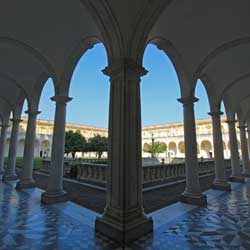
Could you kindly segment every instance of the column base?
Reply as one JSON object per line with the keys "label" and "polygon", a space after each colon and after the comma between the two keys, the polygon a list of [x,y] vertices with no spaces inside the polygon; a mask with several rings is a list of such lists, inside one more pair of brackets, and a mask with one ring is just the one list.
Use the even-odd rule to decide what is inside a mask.
{"label": "column base", "polygon": [[41,203],[48,204],[52,204],[62,202],[66,202],[68,199],[67,193],[63,191],[55,192],[46,191],[42,193],[41,199]]}
{"label": "column base", "polygon": [[183,192],[185,193],[181,194],[180,199],[181,202],[194,205],[201,206],[206,206],[207,204],[207,199],[206,195],[201,193],[200,195],[194,195]]}
{"label": "column base", "polygon": [[5,181],[11,181],[19,179],[17,178],[19,177],[15,174],[5,174],[7,175],[3,175],[2,180]]}
{"label": "column base", "polygon": [[18,181],[16,185],[16,189],[22,189],[35,188],[36,186],[36,184],[34,180],[32,179],[28,180],[24,180],[26,181],[20,180]]}
{"label": "column base", "polygon": [[231,182],[237,182],[244,183],[245,181],[244,177],[242,176],[231,176],[230,179]]}
{"label": "column base", "polygon": [[214,182],[211,187],[212,189],[224,191],[231,191],[231,187],[230,183],[226,182],[224,182],[214,181]]}
{"label": "column base", "polygon": [[126,224],[122,224],[113,220],[108,220],[105,215],[101,217],[97,217],[95,223],[95,231],[100,233],[109,238],[120,243],[128,243],[141,237],[149,233],[153,232],[153,222],[152,218],[142,217],[141,218],[134,221]]}

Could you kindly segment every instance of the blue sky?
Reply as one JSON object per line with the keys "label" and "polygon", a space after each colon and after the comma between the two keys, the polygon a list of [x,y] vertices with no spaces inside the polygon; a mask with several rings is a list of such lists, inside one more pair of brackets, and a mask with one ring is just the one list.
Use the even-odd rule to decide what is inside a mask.
{"label": "blue sky", "polygon": [[[107,65],[107,60],[105,50],[102,44],[98,44],[93,49],[88,51],[79,61],[73,75],[70,90],[70,95],[74,99],[68,104],[67,111],[67,122],[89,125],[93,125],[99,127],[108,127],[109,84],[108,77],[101,72]],[[142,126],[149,125],[180,121],[183,121],[182,105],[175,100],[180,97],[179,83],[175,71],[171,62],[167,56],[153,45],[149,45],[146,49],[144,56],[143,63],[144,67],[149,71],[147,75],[142,77],[141,86],[142,120]],[[43,90],[39,108],[42,112],[39,116],[40,119],[45,119],[52,120],[54,117],[55,104],[49,99],[54,94],[52,80],[48,80]],[[200,81],[196,88],[196,95],[200,100],[195,105],[195,113],[197,119],[208,118],[209,107],[205,89]]]}

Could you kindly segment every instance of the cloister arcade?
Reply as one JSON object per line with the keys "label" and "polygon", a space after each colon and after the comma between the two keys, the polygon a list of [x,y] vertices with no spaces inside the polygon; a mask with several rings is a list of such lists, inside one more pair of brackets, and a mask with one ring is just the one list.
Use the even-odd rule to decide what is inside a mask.
{"label": "cloister arcade", "polygon": [[[28,124],[24,142],[24,166],[21,176],[16,185],[16,189],[35,188],[36,184],[32,176],[33,166],[33,157],[38,143],[35,139],[36,123],[37,115],[44,110],[39,110],[39,101],[45,83],[50,77],[54,85],[54,95],[50,98],[55,104],[55,112],[51,154],[51,169],[47,189],[42,193],[41,203],[48,204],[66,201],[66,196],[63,187],[63,173],[65,126],[67,103],[73,99],[69,94],[72,74],[80,58],[97,43],[102,43],[107,51],[108,65],[102,72],[110,78],[109,131],[109,172],[106,207],[102,216],[95,219],[95,230],[100,233],[120,242],[128,242],[153,231],[153,220],[144,213],[142,201],[141,164],[141,129],[140,78],[148,72],[142,64],[145,49],[148,44],[153,44],[166,53],[173,63],[178,76],[180,90],[179,105],[183,106],[185,161],[186,171],[186,188],[180,199],[184,203],[203,205],[207,203],[207,198],[201,190],[197,169],[197,143],[195,125],[194,104],[200,100],[194,96],[197,80],[201,79],[206,89],[210,106],[209,112],[213,126],[213,140],[215,167],[214,189],[230,191],[231,187],[225,173],[223,144],[220,119],[222,100],[224,104],[229,128],[230,149],[232,173],[230,178],[231,182],[244,182],[244,177],[250,177],[250,166],[246,133],[250,130],[249,102],[250,90],[249,78],[250,28],[250,2],[246,0],[175,1],[167,0],[142,1],[82,0],[68,1],[64,0],[24,1],[2,1],[0,20],[0,107],[1,127],[0,150],[0,170],[3,171],[5,147],[9,144],[8,159],[7,165],[3,173],[3,182],[17,179],[15,168],[16,157],[18,150],[18,132],[24,100],[28,102]],[[13,123],[10,141],[6,141],[6,133],[9,123]],[[208,153],[211,149],[211,145],[203,143],[201,149]],[[243,166],[243,173],[240,166],[238,145],[242,154]],[[236,129],[240,129],[241,142],[237,144]],[[171,148],[174,152],[180,146],[171,144]],[[235,127],[236,118],[239,123],[239,128]]]}

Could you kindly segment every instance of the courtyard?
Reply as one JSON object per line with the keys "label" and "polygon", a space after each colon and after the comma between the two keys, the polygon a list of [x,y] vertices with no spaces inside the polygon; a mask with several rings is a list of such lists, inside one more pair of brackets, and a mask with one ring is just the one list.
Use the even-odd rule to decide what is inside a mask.
{"label": "courtyard", "polygon": [[[20,1],[2,1],[0,20],[0,176],[0,250],[61,249],[147,250],[160,249],[249,249],[250,143],[250,86],[249,82],[250,30],[250,0],[214,0],[207,1],[139,0],[88,0]],[[77,162],[72,162],[68,157],[77,158]]]}

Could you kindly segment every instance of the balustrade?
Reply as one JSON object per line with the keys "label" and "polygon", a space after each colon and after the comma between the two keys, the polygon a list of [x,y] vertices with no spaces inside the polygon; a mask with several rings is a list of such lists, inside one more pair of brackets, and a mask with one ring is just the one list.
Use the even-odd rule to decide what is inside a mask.
{"label": "balustrade", "polygon": [[[143,184],[147,186],[156,185],[160,183],[173,182],[177,180],[185,179],[185,163],[175,163],[173,164],[165,164],[149,165],[143,166],[142,171],[142,176]],[[107,172],[108,166],[105,164],[85,163],[80,161],[65,161],[64,165],[66,169],[70,167],[77,167],[77,180],[82,181],[91,182],[97,184],[105,185],[107,180]],[[213,174],[215,170],[214,167],[214,161],[211,160],[207,161],[202,161],[198,162],[199,175],[202,176],[209,174]],[[49,169],[50,165],[50,160],[44,160],[43,163],[44,169]],[[230,160],[225,160],[225,165],[226,169],[231,169],[231,164]]]}

